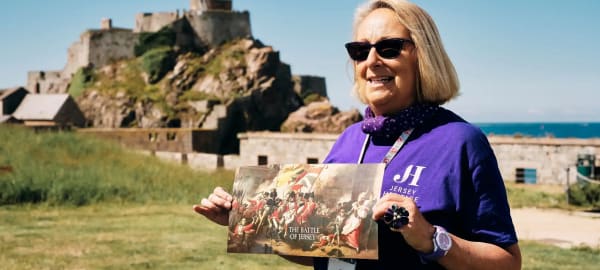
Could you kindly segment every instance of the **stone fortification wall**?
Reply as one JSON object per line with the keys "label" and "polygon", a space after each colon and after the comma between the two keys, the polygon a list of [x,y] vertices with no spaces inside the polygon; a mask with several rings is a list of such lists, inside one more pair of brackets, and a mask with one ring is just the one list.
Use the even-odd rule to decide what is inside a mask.
{"label": "stone fortification wall", "polygon": [[125,147],[142,150],[147,150],[155,152],[190,153],[218,153],[215,142],[219,140],[217,132],[213,130],[185,128],[163,128],[149,129],[127,128],[118,128],[114,129],[108,128],[86,128],[84,129],[79,129],[78,132],[95,136],[101,138],[109,139],[118,142]]}
{"label": "stone fortification wall", "polygon": [[179,12],[158,12],[156,13],[140,13],[136,15],[135,22],[135,26],[133,30],[134,33],[147,32],[157,32],[162,28],[174,22],[179,19]]}
{"label": "stone fortification wall", "polygon": [[66,93],[68,85],[70,81],[70,77],[64,77],[62,71],[29,71],[27,75],[27,89],[32,93],[36,94],[59,93]]}
{"label": "stone fortification wall", "polygon": [[[339,135],[333,134],[299,133],[252,132],[239,134],[237,135],[240,140],[240,164],[245,165],[257,165],[260,163],[272,164],[285,163],[321,163],[324,159],[338,136]],[[224,167],[229,168],[228,163]]]}
{"label": "stone fortification wall", "polygon": [[134,47],[138,36],[128,29],[114,28],[110,29],[96,30],[89,30],[80,35],[80,40],[72,44],[68,51],[68,58],[67,63],[63,71],[63,77],[70,78],[79,68],[91,65],[95,67],[101,67],[118,60],[134,58]]}
{"label": "stone fortification wall", "polygon": [[[565,185],[568,177],[571,183],[575,182],[577,155],[584,153],[595,155],[600,155],[600,139],[567,139],[545,138],[523,138],[499,137],[491,136],[489,140],[497,157],[501,173],[506,181],[516,181],[516,168],[523,168],[536,169],[536,183]],[[338,135],[324,134],[301,134],[258,132],[252,133],[239,134],[240,142],[240,162],[236,165],[257,165],[261,159],[269,164],[280,163],[307,163],[309,158],[321,163],[335,141]],[[225,168],[234,167],[225,162]],[[568,175],[566,168],[570,168]]]}
{"label": "stone fortification wall", "polygon": [[195,33],[203,43],[209,47],[215,47],[225,42],[239,38],[252,37],[249,14],[247,11],[242,12],[220,11],[207,11],[199,14],[190,13],[186,13],[186,17],[193,29]]}
{"label": "stone fortification wall", "polygon": [[68,76],[73,74],[81,67],[85,67],[89,62],[89,40],[87,32],[83,32],[80,36],[79,40],[74,42],[68,49],[67,56],[67,62],[63,70],[63,73]]}
{"label": "stone fortification wall", "polygon": [[194,12],[202,12],[210,10],[232,10],[232,1],[230,0],[190,0],[190,10]]}
{"label": "stone fortification wall", "polygon": [[536,170],[536,183],[559,184],[563,185],[567,183],[568,178],[571,184],[576,180],[576,164],[578,154],[584,154],[600,155],[600,139],[568,139],[546,138],[524,138],[502,137],[490,136],[489,140],[497,157],[500,169],[503,176],[507,181],[515,181],[516,171],[517,168],[527,168]]}
{"label": "stone fortification wall", "polygon": [[134,58],[134,47],[138,37],[128,29],[116,29],[114,28],[109,30],[93,31],[90,32],[89,51],[89,63],[95,67],[101,67],[118,60]]}

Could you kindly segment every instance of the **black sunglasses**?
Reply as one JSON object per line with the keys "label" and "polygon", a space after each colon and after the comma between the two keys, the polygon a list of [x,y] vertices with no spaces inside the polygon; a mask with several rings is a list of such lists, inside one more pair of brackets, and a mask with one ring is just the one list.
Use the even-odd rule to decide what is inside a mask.
{"label": "black sunglasses", "polygon": [[412,40],[400,38],[392,38],[388,39],[384,39],[379,41],[374,44],[371,44],[367,42],[350,42],[345,44],[345,46],[351,59],[355,61],[363,61],[367,59],[370,51],[372,47],[375,47],[377,53],[382,57],[387,59],[391,59],[395,58],[399,56],[402,50],[405,43],[410,43],[415,44]]}

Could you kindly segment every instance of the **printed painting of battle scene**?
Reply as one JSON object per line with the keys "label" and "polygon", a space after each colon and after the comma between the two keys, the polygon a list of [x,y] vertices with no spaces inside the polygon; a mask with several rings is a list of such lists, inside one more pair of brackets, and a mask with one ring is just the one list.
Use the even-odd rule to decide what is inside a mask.
{"label": "printed painting of battle scene", "polygon": [[293,164],[287,165],[253,166],[239,168],[236,173],[232,193],[234,198],[229,218],[228,252],[243,253],[270,253],[300,256],[378,259],[378,241],[377,224],[372,219],[372,207],[378,198],[384,168],[382,164]]}

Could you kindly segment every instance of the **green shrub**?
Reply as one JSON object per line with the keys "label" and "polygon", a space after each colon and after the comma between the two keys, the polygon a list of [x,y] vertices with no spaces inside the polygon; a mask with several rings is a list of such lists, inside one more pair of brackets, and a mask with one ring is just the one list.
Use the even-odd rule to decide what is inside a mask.
{"label": "green shrub", "polygon": [[159,81],[173,68],[176,63],[176,55],[174,51],[169,47],[160,47],[147,51],[141,58],[141,65],[142,69],[148,76],[148,83],[155,83]]}
{"label": "green shrub", "polygon": [[596,184],[586,183],[588,184],[575,183],[569,187],[569,203],[578,206],[591,207],[596,209],[600,209],[600,185]]}
{"label": "green shrub", "polygon": [[151,50],[162,47],[172,47],[175,43],[176,38],[176,34],[173,30],[168,27],[165,27],[157,32],[148,32],[140,33],[138,37],[138,42],[134,48],[134,53],[136,57],[140,56]]}
{"label": "green shrub", "polygon": [[78,69],[72,78],[68,89],[68,93],[74,98],[78,97],[83,93],[86,88],[92,84],[94,80],[93,75],[93,68],[83,67]]}

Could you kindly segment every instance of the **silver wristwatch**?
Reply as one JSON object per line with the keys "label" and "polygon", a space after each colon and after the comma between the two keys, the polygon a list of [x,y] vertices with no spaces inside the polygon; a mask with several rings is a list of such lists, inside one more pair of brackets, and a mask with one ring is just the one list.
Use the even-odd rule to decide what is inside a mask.
{"label": "silver wristwatch", "polygon": [[443,227],[434,225],[435,231],[432,238],[434,247],[434,250],[430,253],[421,253],[420,256],[423,259],[427,261],[434,261],[446,255],[450,249],[452,245],[452,240],[449,234]]}

